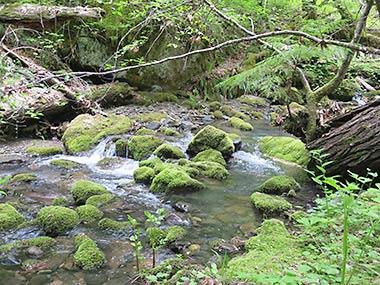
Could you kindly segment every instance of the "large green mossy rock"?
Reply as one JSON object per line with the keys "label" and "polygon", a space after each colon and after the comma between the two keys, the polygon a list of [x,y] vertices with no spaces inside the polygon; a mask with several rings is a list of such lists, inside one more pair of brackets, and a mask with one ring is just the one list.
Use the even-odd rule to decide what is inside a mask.
{"label": "large green mossy rock", "polygon": [[283,198],[278,196],[274,196],[263,193],[258,192],[254,192],[251,196],[251,201],[254,206],[259,210],[265,214],[270,215],[277,214],[283,212],[292,208],[292,205],[287,201]]}
{"label": "large green mossy rock", "polygon": [[82,233],[75,235],[75,246],[77,249],[74,255],[74,264],[82,269],[87,270],[99,268],[105,263],[105,256],[102,251],[100,251],[95,242],[86,235]]}
{"label": "large green mossy rock", "polygon": [[136,160],[141,160],[145,159],[152,154],[155,149],[163,143],[163,139],[153,136],[133,136],[130,141],[128,145],[129,155]]}
{"label": "large green mossy rock", "polygon": [[136,169],[133,174],[134,179],[136,183],[150,184],[152,181],[155,175],[155,171],[151,168],[146,166],[143,166]]}
{"label": "large green mossy rock", "polygon": [[79,222],[79,218],[77,212],[71,209],[65,207],[57,206],[49,206],[41,208],[37,215],[37,223],[43,230],[48,236],[56,236],[61,235],[74,228]]}
{"label": "large green mossy rock", "polygon": [[[298,266],[302,261],[301,250],[298,245],[296,240],[292,237],[286,229],[282,221],[273,219],[263,221],[262,226],[257,229],[257,235],[249,239],[246,245],[248,252],[244,255],[236,257],[229,261],[227,269],[227,274],[234,276],[255,275],[260,274],[264,279],[264,275],[281,277],[288,273],[285,269]],[[262,283],[265,284],[272,284],[270,283]],[[259,280],[257,280],[259,285]]]}
{"label": "large green mossy rock", "polygon": [[63,152],[62,148],[58,146],[51,146],[41,147],[31,146],[26,149],[26,151],[27,153],[41,156],[48,156],[58,154],[62,154]]}
{"label": "large green mossy rock", "polygon": [[229,158],[235,150],[234,144],[232,140],[228,137],[227,133],[223,131],[212,126],[206,126],[197,133],[192,140],[188,146],[187,152],[193,156],[203,151],[211,148],[220,151],[224,157]]}
{"label": "large green mossy rock", "polygon": [[205,186],[200,182],[190,177],[185,171],[174,169],[167,168],[160,172],[153,180],[150,188],[150,192],[156,193],[163,192],[186,191],[192,191],[197,190],[204,189]]}
{"label": "large green mossy rock", "polygon": [[90,223],[99,220],[102,216],[103,214],[99,209],[92,205],[86,205],[88,204],[80,206],[77,209],[77,211],[80,221],[84,223]]}
{"label": "large green mossy rock", "polygon": [[85,204],[87,199],[90,197],[94,195],[98,195],[107,194],[109,193],[107,189],[103,186],[97,183],[91,181],[85,180],[77,180],[73,185],[70,192],[73,198],[78,205],[80,205]]}
{"label": "large green mossy rock", "polygon": [[221,180],[222,180],[226,179],[229,175],[229,173],[226,168],[222,165],[216,162],[208,161],[200,161],[198,162],[192,162],[187,165],[188,167],[197,169],[198,170],[200,175],[210,178]]}
{"label": "large green mossy rock", "polygon": [[0,232],[9,230],[15,228],[23,222],[25,221],[25,217],[18,212],[14,207],[8,204],[0,204]]}
{"label": "large green mossy rock", "polygon": [[185,154],[178,148],[174,146],[165,143],[156,148],[156,150],[152,153],[154,154],[160,158],[171,159],[176,159],[185,158]]}
{"label": "large green mossy rock", "polygon": [[195,156],[193,160],[194,162],[209,161],[218,163],[224,166],[226,166],[226,162],[221,152],[213,149],[209,149],[199,153]]}
{"label": "large green mossy rock", "polygon": [[293,177],[288,176],[284,175],[278,175],[280,176],[275,176],[267,180],[262,184],[258,187],[257,191],[264,193],[271,194],[281,195],[283,193],[287,193],[291,190],[295,190],[296,191],[300,189],[300,186]]}
{"label": "large green mossy rock", "polygon": [[72,169],[81,167],[81,163],[80,165],[79,163],[64,159],[57,159],[50,161],[50,165],[56,166],[65,169],[70,170]]}
{"label": "large green mossy rock", "polygon": [[107,117],[100,115],[93,116],[88,114],[83,114],[76,117],[70,124],[70,125],[64,133],[62,140],[68,152],[72,153],[76,153],[89,150],[92,147],[102,138],[108,135],[128,133],[132,125],[132,121],[127,117],[123,116],[111,115]]}
{"label": "large green mossy rock", "polygon": [[111,193],[105,193],[107,194],[94,195],[90,197],[86,200],[86,205],[92,205],[96,207],[101,207],[101,206],[106,204],[110,202],[114,197]]}
{"label": "large green mossy rock", "polygon": [[259,147],[260,151],[270,156],[284,160],[289,162],[293,162],[303,166],[306,166],[309,160],[309,152],[307,151],[303,142],[297,139],[290,137],[276,137],[268,136],[261,139],[259,143]]}
{"label": "large green mossy rock", "polygon": [[230,123],[232,127],[239,129],[243,131],[253,131],[254,129],[254,128],[250,123],[246,122],[243,120],[237,117],[233,117],[229,119],[229,123]]}

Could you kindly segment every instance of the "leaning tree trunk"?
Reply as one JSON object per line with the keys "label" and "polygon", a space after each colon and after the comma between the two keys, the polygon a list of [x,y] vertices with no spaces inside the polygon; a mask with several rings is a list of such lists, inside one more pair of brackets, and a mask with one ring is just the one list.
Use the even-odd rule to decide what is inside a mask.
{"label": "leaning tree trunk", "polygon": [[380,172],[380,99],[376,99],[370,103],[338,117],[330,122],[331,130],[319,138],[311,142],[308,146],[309,149],[323,149],[323,152],[330,154],[327,160],[332,160],[335,162],[327,167],[327,175],[333,175],[337,174],[347,176],[347,170],[360,174],[365,175],[368,168],[376,172]]}

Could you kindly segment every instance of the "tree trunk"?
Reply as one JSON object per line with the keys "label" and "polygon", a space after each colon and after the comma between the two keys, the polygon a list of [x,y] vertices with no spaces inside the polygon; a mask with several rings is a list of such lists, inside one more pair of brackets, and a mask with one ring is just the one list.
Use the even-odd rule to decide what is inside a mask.
{"label": "tree trunk", "polygon": [[308,146],[309,149],[323,149],[323,152],[330,154],[327,160],[332,160],[335,162],[327,167],[327,175],[335,175],[337,174],[347,176],[347,170],[363,175],[367,173],[367,168],[380,173],[380,99],[377,99],[364,106],[357,108],[346,114],[337,117],[329,123],[331,127],[329,132],[325,134],[321,137],[311,142]]}

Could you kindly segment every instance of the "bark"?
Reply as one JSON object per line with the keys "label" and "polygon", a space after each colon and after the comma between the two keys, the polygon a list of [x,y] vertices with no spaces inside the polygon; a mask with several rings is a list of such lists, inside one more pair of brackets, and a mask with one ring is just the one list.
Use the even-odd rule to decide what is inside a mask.
{"label": "bark", "polygon": [[380,99],[377,99],[364,106],[357,108],[346,114],[340,116],[330,121],[331,130],[321,137],[311,142],[308,146],[309,149],[322,149],[330,155],[327,159],[335,162],[327,167],[327,175],[347,175],[347,170],[363,175],[367,173],[367,168],[380,173]]}

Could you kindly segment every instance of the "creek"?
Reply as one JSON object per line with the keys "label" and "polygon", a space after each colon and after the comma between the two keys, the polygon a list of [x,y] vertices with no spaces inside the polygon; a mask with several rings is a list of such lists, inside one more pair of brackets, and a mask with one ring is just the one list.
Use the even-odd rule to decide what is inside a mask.
{"label": "creek", "polygon": [[[17,163],[5,163],[0,166],[0,177],[22,173],[35,173],[38,177],[37,181],[14,187],[12,195],[1,197],[0,202],[17,202],[25,205],[23,213],[30,221],[42,206],[51,204],[52,200],[59,197],[70,198],[69,189],[76,180],[86,179],[102,184],[117,197],[117,201],[102,208],[105,217],[125,221],[129,214],[144,224],[144,211],[154,212],[161,207],[170,213],[164,222],[165,225],[180,225],[186,228],[188,233],[183,241],[185,257],[202,263],[214,261],[219,257],[210,249],[210,242],[219,238],[229,240],[234,237],[247,238],[261,222],[262,216],[254,210],[250,202],[250,195],[259,185],[272,176],[282,174],[292,175],[298,179],[306,176],[303,170],[296,166],[275,161],[261,154],[258,150],[258,141],[261,137],[269,135],[287,135],[277,128],[271,127],[266,120],[254,121],[255,128],[254,132],[239,132],[222,123],[217,126],[226,131],[238,133],[242,139],[243,145],[240,151],[235,152],[228,164],[229,177],[226,181],[202,180],[208,188],[198,192],[174,194],[156,195],[149,192],[147,186],[133,183],[133,172],[138,166],[138,162],[128,158],[116,158],[111,136],[100,142],[96,148],[81,156],[58,155],[51,157],[37,157],[23,158]],[[45,252],[38,259],[42,264],[35,270],[29,270],[25,265],[25,260],[30,258],[24,250],[14,250],[9,253],[0,255],[0,283],[9,285],[28,284],[92,284],[130,284],[130,279],[134,274],[134,259],[129,239],[130,233],[112,234],[100,230],[95,226],[81,224],[64,236],[57,237],[58,243],[52,252]],[[76,269],[72,263],[72,255],[74,251],[72,236],[82,231],[92,238],[106,255],[107,263],[100,270],[84,271]],[[0,234],[0,245],[24,239],[40,236],[44,233],[34,225],[17,231]],[[313,199],[314,193],[309,186],[304,186],[291,203],[301,207]],[[71,160],[82,164],[80,168],[69,170],[51,166],[50,161],[59,158]],[[171,143],[185,150],[193,135],[188,132],[185,136]],[[158,251],[158,261],[177,256],[169,248],[163,248]],[[188,213],[180,213],[172,207],[177,201],[189,205]],[[151,250],[144,246],[143,252],[145,265],[151,264]],[[105,157],[115,158],[105,168],[96,164]],[[189,251],[187,245],[195,245],[196,250]]]}

